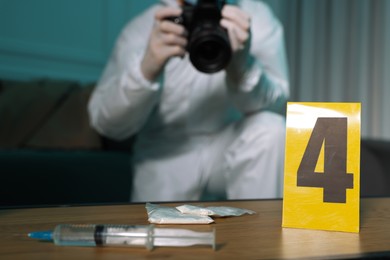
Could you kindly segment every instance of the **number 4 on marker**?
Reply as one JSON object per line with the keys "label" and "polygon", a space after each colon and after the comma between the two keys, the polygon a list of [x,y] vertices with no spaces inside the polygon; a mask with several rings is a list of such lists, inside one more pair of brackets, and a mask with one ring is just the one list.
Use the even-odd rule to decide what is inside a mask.
{"label": "number 4 on marker", "polygon": [[[353,189],[353,173],[346,173],[347,153],[347,118],[331,118],[325,117],[323,118],[318,118],[314,127],[303,157],[298,169],[297,186],[304,187],[314,187],[323,188],[323,202],[338,203],[346,203],[346,189]],[[318,159],[323,145],[324,145],[324,173],[315,171]]]}

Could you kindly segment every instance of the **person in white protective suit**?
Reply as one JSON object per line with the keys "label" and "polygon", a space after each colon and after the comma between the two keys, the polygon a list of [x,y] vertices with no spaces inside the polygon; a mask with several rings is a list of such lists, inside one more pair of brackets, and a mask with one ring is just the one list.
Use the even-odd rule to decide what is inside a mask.
{"label": "person in white protective suit", "polygon": [[269,110],[276,104],[285,102],[289,94],[288,72],[284,44],[283,28],[264,2],[253,0],[238,0],[236,4],[225,4],[222,10],[221,26],[227,29],[232,51],[232,58],[224,70],[210,74],[200,72],[191,64],[186,49],[186,28],[165,18],[181,15],[182,10],[176,0],[163,0],[152,6],[130,22],[122,31],[111,57],[91,98],[88,107],[92,126],[101,134],[116,140],[123,140],[137,133],[134,149],[134,173],[131,200],[135,202],[199,200],[204,194],[231,199],[277,198],[282,196],[285,126],[284,117]]}

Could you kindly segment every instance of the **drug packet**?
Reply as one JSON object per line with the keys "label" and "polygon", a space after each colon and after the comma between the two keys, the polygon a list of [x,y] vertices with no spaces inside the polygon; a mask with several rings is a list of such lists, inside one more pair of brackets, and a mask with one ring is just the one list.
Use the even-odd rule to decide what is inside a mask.
{"label": "drug packet", "polygon": [[211,217],[229,217],[240,216],[246,214],[255,214],[256,212],[246,209],[232,207],[222,206],[216,206],[204,207],[191,205],[187,204],[175,207],[171,207],[154,204],[150,203],[146,203],[146,208],[148,216],[148,222],[155,224],[209,224],[214,222],[214,219]]}
{"label": "drug packet", "polygon": [[202,216],[224,217],[240,216],[246,214],[255,214],[256,212],[251,210],[233,207],[223,206],[217,206],[203,207],[185,204],[186,205],[179,206],[175,208],[184,214],[188,214]]}
{"label": "drug packet", "polygon": [[146,203],[146,208],[148,216],[148,222],[155,224],[209,224],[214,222],[214,220],[208,216],[185,214],[181,213],[180,211],[173,207],[168,207],[150,203]]}

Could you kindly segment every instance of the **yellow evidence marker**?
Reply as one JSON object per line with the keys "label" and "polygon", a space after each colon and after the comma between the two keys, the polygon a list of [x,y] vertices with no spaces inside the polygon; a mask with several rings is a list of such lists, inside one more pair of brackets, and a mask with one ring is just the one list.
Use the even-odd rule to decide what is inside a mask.
{"label": "yellow evidence marker", "polygon": [[282,227],[316,229],[359,233],[360,176],[360,143],[361,107],[360,103],[325,103],[289,102],[287,106],[285,159],[284,181],[283,214]]}

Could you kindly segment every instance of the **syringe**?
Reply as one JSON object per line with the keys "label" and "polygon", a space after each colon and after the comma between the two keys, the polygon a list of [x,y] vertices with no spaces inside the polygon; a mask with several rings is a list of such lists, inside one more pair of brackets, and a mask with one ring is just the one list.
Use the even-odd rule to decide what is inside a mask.
{"label": "syringe", "polygon": [[144,246],[150,250],[157,246],[184,247],[198,245],[210,245],[215,251],[215,229],[210,232],[199,232],[186,229],[168,228],[157,228],[153,225],[117,225],[111,224],[107,225],[87,224],[62,224],[56,226],[53,231],[46,231],[34,232],[27,234],[30,238],[53,241],[56,245],[65,246]]}

